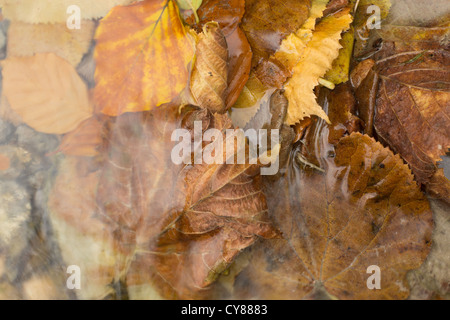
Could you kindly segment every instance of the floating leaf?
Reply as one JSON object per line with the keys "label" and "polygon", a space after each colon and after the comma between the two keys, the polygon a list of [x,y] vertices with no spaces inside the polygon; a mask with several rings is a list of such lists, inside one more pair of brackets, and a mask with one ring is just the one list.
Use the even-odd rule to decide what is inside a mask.
{"label": "floating leaf", "polygon": [[299,63],[294,67],[294,73],[292,77],[285,86],[285,94],[289,101],[289,106],[286,120],[288,124],[294,124],[307,117],[313,115],[317,115],[325,119],[329,119],[317,102],[313,90],[319,83],[319,79],[332,67],[332,63],[339,54],[341,33],[349,28],[352,18],[348,10],[342,10],[335,14],[324,18],[317,26],[312,38],[308,43],[303,53]]}
{"label": "floating leaf", "polygon": [[46,133],[61,134],[74,130],[80,123],[92,116],[92,108],[89,98],[87,87],[70,64],[65,60],[52,53],[44,53],[30,57],[10,58],[2,62],[3,70],[3,93],[10,104],[12,110],[18,114],[26,124],[38,131]]}
{"label": "floating leaf", "polygon": [[171,101],[180,94],[187,84],[190,70],[189,65],[194,57],[194,44],[186,32],[180,20],[178,10],[173,0],[142,1],[128,6],[117,6],[101,21],[95,36],[97,43],[95,51],[96,69],[95,75],[96,85],[94,92],[95,101],[104,114],[116,116],[126,112],[137,112],[151,109]]}
{"label": "floating leaf", "polygon": [[208,23],[205,24],[203,33],[199,35],[195,64],[191,77],[191,92],[200,107],[206,108],[212,112],[221,112],[225,110],[228,69],[228,53],[226,40],[217,23]]}
{"label": "floating leaf", "polygon": [[245,0],[204,0],[198,11],[199,22],[195,23],[193,15],[185,15],[185,19],[197,32],[201,32],[204,25],[213,21],[218,23],[226,39],[228,48],[228,60],[229,64],[228,81],[228,86],[226,102],[227,111],[234,104],[248,79],[250,72],[252,53],[249,43],[244,33],[239,26],[239,24],[244,14],[245,8]]}

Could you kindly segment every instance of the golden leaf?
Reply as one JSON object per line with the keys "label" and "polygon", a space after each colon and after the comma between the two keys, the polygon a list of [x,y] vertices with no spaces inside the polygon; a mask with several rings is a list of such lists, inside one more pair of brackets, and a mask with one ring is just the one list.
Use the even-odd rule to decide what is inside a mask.
{"label": "golden leaf", "polygon": [[94,34],[95,24],[93,20],[81,20],[81,30],[72,30],[68,29],[65,23],[51,24],[31,24],[12,21],[8,29],[7,46],[7,56],[12,57],[31,56],[37,53],[45,53],[52,52],[65,59],[70,62],[73,66],[77,66],[80,61],[89,48]]}
{"label": "golden leaf", "polygon": [[304,118],[312,115],[316,115],[328,120],[327,115],[318,104],[313,90],[319,83],[319,78],[323,76],[332,66],[333,61],[337,58],[339,54],[341,33],[349,28],[352,18],[348,9],[346,9],[325,18],[319,23],[312,37],[303,53],[299,63],[295,66],[293,77],[289,80],[285,86],[285,94],[289,101],[288,111],[286,120],[288,124],[295,124]]}
{"label": "golden leaf", "polygon": [[[313,0],[311,6],[308,19],[304,23],[296,32],[292,33],[285,38],[277,51],[270,59],[278,62],[288,70],[291,71],[299,61],[308,42],[311,40],[313,31],[316,23],[316,19],[321,18],[329,0]],[[252,72],[237,101],[233,108],[248,108],[252,107],[254,111],[247,114],[247,117],[253,117],[259,109],[261,100],[267,93],[270,88],[253,72]]]}
{"label": "golden leaf", "polygon": [[65,23],[70,16],[67,12],[70,6],[75,5],[80,8],[81,17],[84,19],[92,19],[104,17],[115,5],[125,5],[137,1],[135,0],[60,0],[56,1],[52,0],[0,0],[0,5],[4,17],[12,21],[19,21],[29,23]]}
{"label": "golden leaf", "polygon": [[342,47],[339,52],[338,58],[334,60],[332,67],[326,74],[324,78],[329,81],[336,85],[348,81],[349,79],[350,62],[353,50],[354,38],[354,31],[351,27],[350,30],[343,34],[340,43]]}
{"label": "golden leaf", "polygon": [[125,112],[137,112],[151,109],[165,103],[172,101],[187,85],[189,74],[189,65],[194,55],[193,43],[183,27],[179,17],[178,9],[173,0],[143,1],[129,6],[117,6],[101,21],[96,33],[97,45],[95,51],[96,68],[95,79],[97,84],[94,90],[95,101],[103,112],[108,115],[116,116]]}
{"label": "golden leaf", "polygon": [[71,131],[92,115],[92,108],[89,98],[87,87],[70,64],[65,60],[52,53],[40,54],[31,57],[11,58],[3,61],[3,93],[10,104],[12,110],[19,115],[26,124],[38,131],[46,133],[61,134]]}

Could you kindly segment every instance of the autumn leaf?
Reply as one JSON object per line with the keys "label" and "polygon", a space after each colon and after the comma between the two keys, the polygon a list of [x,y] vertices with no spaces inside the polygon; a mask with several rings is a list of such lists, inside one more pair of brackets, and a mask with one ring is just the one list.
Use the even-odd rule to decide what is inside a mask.
{"label": "autumn leaf", "polygon": [[226,93],[228,82],[227,78],[228,74],[228,53],[226,40],[218,24],[213,22],[205,24],[203,33],[199,35],[197,48],[195,65],[191,77],[191,92],[197,103],[200,107],[206,108],[212,112],[221,112],[225,110],[226,104]]}
{"label": "autumn leaf", "polygon": [[[429,252],[432,227],[432,215],[428,202],[415,182],[409,169],[398,156],[369,137],[355,133],[341,139],[335,148],[323,150],[320,160],[325,170],[323,174],[315,170],[301,170],[295,158],[298,153],[294,151],[291,164],[286,175],[276,182],[267,186],[268,203],[272,218],[283,233],[284,238],[279,240],[266,240],[250,251],[248,265],[236,278],[234,289],[240,299],[404,299],[408,297],[409,291],[405,277],[407,272],[420,266]],[[367,290],[368,266],[378,266],[381,270],[381,290]],[[328,135],[322,135],[320,144],[328,144]],[[329,151],[334,152],[334,157],[329,157]]]}
{"label": "autumn leaf", "polygon": [[72,66],[65,60],[52,53],[40,53],[31,57],[9,58],[2,62],[3,86],[3,94],[7,99],[12,110],[19,115],[26,124],[38,131],[46,133],[61,134],[71,131],[92,115],[92,108],[87,88]]}
{"label": "autumn leaf", "polygon": [[293,0],[282,1],[274,0],[265,0],[263,1],[251,0],[246,2],[246,10],[242,22],[242,28],[248,38],[253,51],[253,59],[252,66],[254,67],[260,63],[263,59],[268,60],[270,56],[277,51],[283,39],[296,30],[307,20],[309,11],[311,0],[301,0],[303,1]]}
{"label": "autumn leaf", "polygon": [[107,231],[97,217],[98,211],[95,198],[100,174],[96,167],[92,167],[90,158],[72,156],[68,156],[61,162],[59,173],[52,187],[48,201],[49,212],[54,232],[54,239],[58,244],[62,254],[62,259],[70,266],[72,261],[76,261],[86,277],[81,277],[81,285],[83,289],[77,292],[77,297],[81,299],[103,299],[113,294],[115,290],[110,285],[114,283],[116,266],[122,260],[120,253],[115,250],[113,235]]}
{"label": "autumn leaf", "polygon": [[350,62],[353,50],[354,38],[354,31],[351,27],[350,30],[344,33],[340,42],[342,48],[340,49],[338,57],[333,61],[332,68],[325,74],[324,79],[331,82],[336,85],[345,82],[349,80]]}
{"label": "autumn leaf", "polygon": [[19,22],[11,22],[8,30],[7,45],[7,57],[16,57],[31,56],[37,53],[45,53],[52,52],[70,62],[73,66],[77,66],[80,61],[89,48],[94,34],[95,22],[90,20],[81,20],[80,30],[72,30],[68,29],[65,23],[53,24],[31,24]]}
{"label": "autumn leaf", "polygon": [[94,93],[96,103],[104,114],[116,116],[126,112],[137,112],[151,109],[171,101],[180,94],[187,84],[190,71],[190,64],[194,55],[194,40],[187,33],[179,17],[178,9],[173,0],[160,0],[139,2],[128,6],[117,6],[100,22],[95,38],[97,43],[95,51],[96,69],[95,75],[96,85]]}
{"label": "autumn leaf", "polygon": [[209,22],[217,22],[222,30],[227,42],[229,67],[228,70],[228,87],[226,96],[226,107],[227,111],[234,104],[248,79],[250,72],[252,53],[251,48],[245,35],[239,26],[245,10],[245,0],[204,0],[198,10],[199,22],[195,21],[193,14],[187,14],[189,11],[184,12],[185,21],[198,32],[202,32],[202,28]]}
{"label": "autumn leaf", "polygon": [[450,182],[444,177],[442,169],[438,169],[437,164],[450,146],[450,136],[448,116],[449,112],[447,101],[450,99],[448,81],[450,70],[448,66],[449,56],[447,51],[441,47],[441,41],[445,38],[448,28],[430,28],[390,26],[385,26],[379,35],[384,39],[383,48],[375,56],[376,64],[369,72],[356,91],[359,101],[360,109],[368,120],[366,130],[370,131],[373,122],[375,131],[381,140],[402,156],[410,166],[418,182],[427,186],[428,190],[436,196],[443,199],[449,199],[450,191]]}
{"label": "autumn leaf", "polygon": [[251,108],[255,111],[251,116],[258,112],[261,103],[261,99],[267,94],[271,94],[270,89],[275,88],[281,88],[289,76],[292,76],[293,69],[298,63],[307,44],[312,39],[312,33],[316,23],[316,19],[321,18],[329,0],[312,0],[311,7],[308,17],[300,27],[284,38],[276,52],[266,61],[263,60],[251,73],[247,82],[233,108]]}
{"label": "autumn leaf", "polygon": [[319,78],[323,76],[332,67],[332,63],[339,54],[341,33],[349,28],[352,18],[348,10],[342,10],[335,14],[324,18],[317,26],[312,38],[308,43],[303,53],[299,63],[294,67],[292,78],[289,79],[285,86],[285,94],[289,101],[289,105],[286,122],[292,125],[308,116],[315,115],[319,116],[327,120],[328,117],[316,101],[316,97],[313,90],[319,83]]}
{"label": "autumn leaf", "polygon": [[[86,174],[72,173],[74,168],[61,170],[50,199],[50,207],[61,231],[60,239],[65,242],[63,256],[87,260],[79,263],[88,264],[90,278],[98,274],[94,286],[81,293],[84,298],[95,291],[97,296],[108,294],[107,281],[119,283],[134,296],[139,287],[146,286],[166,298],[181,298],[198,297],[209,288],[216,278],[234,259],[240,251],[254,243],[258,237],[272,237],[278,235],[265,220],[266,202],[262,193],[258,165],[197,164],[192,166],[174,165],[171,159],[171,153],[174,143],[170,141],[173,130],[180,128],[193,129],[194,121],[202,121],[204,130],[213,127],[224,133],[230,127],[230,122],[226,115],[212,115],[205,109],[184,108],[180,116],[176,111],[180,108],[175,105],[165,105],[146,113],[130,113],[122,115],[111,123],[106,161],[99,170],[91,169],[89,165],[82,165]],[[71,250],[67,247],[82,235],[86,234],[86,251],[95,256],[80,256],[84,250]],[[105,241],[94,231],[102,229],[101,234],[106,232]],[[85,218],[73,221],[82,211]],[[98,248],[104,248],[106,257],[100,253]],[[87,200],[77,204],[79,198]],[[66,229],[72,231],[61,234]],[[67,185],[62,191],[61,185]]]}
{"label": "autumn leaf", "polygon": [[115,5],[125,5],[137,1],[135,0],[97,0],[93,2],[89,0],[60,0],[56,1],[48,0],[0,0],[0,6],[2,9],[2,15],[6,18],[12,21],[18,21],[28,23],[63,23],[65,24],[68,19],[69,15],[67,12],[70,6],[75,5],[80,8],[80,13],[83,19],[94,19],[104,17]]}
{"label": "autumn leaf", "polygon": [[102,136],[102,131],[103,123],[94,117],[91,117],[84,121],[74,130],[66,134],[62,140],[57,152],[61,152],[66,155],[79,156],[94,156],[99,155],[100,151],[99,149],[103,141]]}

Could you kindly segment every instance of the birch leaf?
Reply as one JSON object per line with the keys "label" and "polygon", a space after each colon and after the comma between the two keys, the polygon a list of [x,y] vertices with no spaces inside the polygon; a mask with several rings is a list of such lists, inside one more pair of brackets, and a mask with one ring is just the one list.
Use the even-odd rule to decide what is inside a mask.
{"label": "birch leaf", "polygon": [[190,70],[189,65],[194,57],[194,44],[188,35],[179,17],[178,9],[173,0],[142,1],[128,6],[119,6],[114,8],[100,23],[95,36],[97,43],[95,51],[96,67],[94,97],[96,103],[105,115],[117,116],[125,112],[137,112],[151,109],[171,101],[180,94],[187,84]]}
{"label": "birch leaf", "polygon": [[348,29],[352,20],[349,10],[342,10],[334,15],[326,17],[320,22],[315,31],[312,38],[305,49],[299,62],[294,69],[294,73],[292,77],[285,86],[285,94],[288,99],[289,103],[287,118],[287,123],[292,125],[309,116],[316,115],[328,120],[327,116],[323,110],[318,104],[313,90],[319,83],[319,78],[323,76],[332,66],[333,61],[338,57],[341,46],[339,42],[342,32]]}

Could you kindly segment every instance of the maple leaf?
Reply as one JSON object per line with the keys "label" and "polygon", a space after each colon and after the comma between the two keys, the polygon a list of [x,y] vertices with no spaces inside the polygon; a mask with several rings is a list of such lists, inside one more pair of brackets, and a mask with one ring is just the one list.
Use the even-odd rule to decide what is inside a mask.
{"label": "maple leaf", "polygon": [[65,60],[52,53],[40,53],[30,57],[15,57],[6,59],[2,62],[3,86],[3,94],[7,99],[12,110],[19,115],[26,124],[38,131],[46,133],[62,134],[73,130],[83,121],[92,116],[92,107],[86,85],[78,75],[73,67]]}
{"label": "maple leaf", "polygon": [[116,116],[126,112],[136,112],[149,110],[171,101],[180,94],[187,84],[190,70],[189,66],[194,56],[194,39],[188,35],[179,17],[178,9],[173,0],[160,0],[139,2],[128,6],[117,6],[101,21],[95,35],[97,43],[95,51],[96,69],[95,74],[96,86],[94,90],[95,102],[104,114]]}
{"label": "maple leaf", "polygon": [[72,30],[68,29],[65,23],[51,24],[31,24],[12,21],[8,29],[7,46],[7,57],[20,56],[31,56],[37,53],[46,53],[50,52],[54,53],[70,62],[73,66],[77,66],[80,61],[89,48],[94,34],[95,22],[90,20],[81,20],[80,30]]}
{"label": "maple leaf", "polygon": [[97,0],[93,2],[89,0],[60,0],[56,1],[48,0],[0,0],[0,6],[2,9],[2,15],[6,18],[12,21],[19,21],[27,23],[63,23],[65,24],[69,16],[67,13],[68,8],[73,5],[79,6],[83,19],[94,19],[104,17],[115,5],[125,5],[137,1],[135,0]]}
{"label": "maple leaf", "polygon": [[[448,120],[449,111],[447,102],[450,98],[448,80],[450,71],[448,67],[449,56],[447,51],[441,47],[441,41],[445,38],[448,28],[442,27],[431,28],[392,26],[387,25],[380,31],[380,35],[384,41],[382,49],[374,56],[375,64],[368,72],[363,73],[368,75],[361,81],[356,81],[356,85],[360,83],[356,90],[361,115],[366,123],[366,131],[372,133],[372,125],[380,140],[389,145],[391,149],[400,154],[411,167],[418,182],[427,186],[428,191],[443,199],[449,199],[450,191],[450,182],[445,178],[442,169],[438,169],[437,163],[450,145],[450,134]],[[368,66],[374,65],[372,61]]]}
{"label": "maple leaf", "polygon": [[[354,133],[339,140],[335,148],[327,147],[320,152],[320,160],[325,172],[321,173],[316,170],[300,170],[295,158],[298,151],[294,153],[288,172],[276,182],[266,185],[269,206],[272,218],[283,233],[284,239],[266,240],[250,251],[248,265],[237,277],[235,291],[240,299],[299,299],[303,298],[376,299],[406,299],[410,291],[405,278],[408,271],[419,267],[425,259],[429,251],[433,225],[432,214],[428,202],[415,182],[409,169],[399,157],[368,136]],[[380,290],[367,290],[367,268],[373,265],[380,266],[382,274]],[[320,136],[320,144],[329,146],[327,134]],[[334,151],[334,157],[329,157],[329,150]]]}
{"label": "maple leaf", "polygon": [[313,90],[319,83],[319,78],[323,76],[332,67],[332,63],[339,54],[341,33],[349,28],[352,18],[348,10],[342,10],[331,16],[324,18],[317,26],[312,38],[308,43],[304,50],[299,62],[294,68],[292,78],[289,79],[285,86],[285,94],[289,101],[289,105],[286,122],[289,124],[294,124],[308,116],[317,115],[327,120],[327,116],[320,106],[316,103],[316,97]]}

